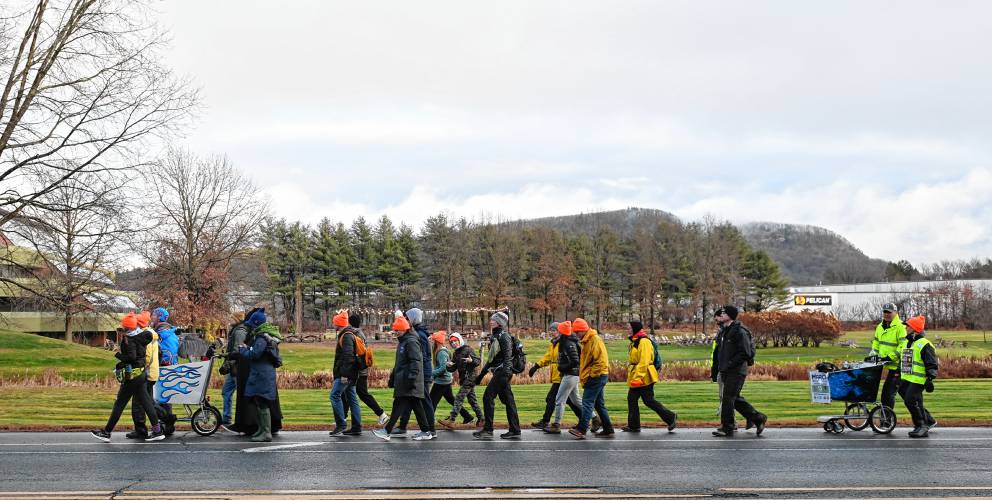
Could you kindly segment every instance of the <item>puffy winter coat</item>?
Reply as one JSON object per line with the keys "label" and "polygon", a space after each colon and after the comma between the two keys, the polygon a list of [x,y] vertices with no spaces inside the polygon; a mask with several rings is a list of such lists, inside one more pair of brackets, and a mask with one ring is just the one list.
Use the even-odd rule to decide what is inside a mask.
{"label": "puffy winter coat", "polygon": [[129,333],[122,338],[119,351],[114,356],[120,361],[116,364],[116,368],[123,368],[128,364],[133,369],[145,367],[146,346],[151,340],[151,336],[146,334],[140,333],[131,334]]}
{"label": "puffy winter coat", "polygon": [[334,378],[346,378],[350,380],[358,378],[359,372],[359,365],[356,358],[356,349],[355,332],[351,327],[347,327],[339,333],[339,337],[336,343],[335,354],[332,373]]}
{"label": "puffy winter coat", "polygon": [[580,352],[579,341],[574,335],[560,335],[558,343],[558,351],[557,368],[560,376],[568,375],[577,376],[579,375],[581,361],[580,360]]}
{"label": "puffy winter coat", "polygon": [[609,373],[609,360],[607,351],[604,342],[595,329],[590,329],[581,340],[580,371],[579,375],[580,379],[580,383],[584,386],[589,380]]}
{"label": "puffy winter coat", "polygon": [[160,361],[159,358],[159,336],[152,328],[145,328],[141,334],[148,334],[150,341],[145,349],[145,366],[148,368],[147,373],[147,380],[151,382],[156,382],[159,378]]}
{"label": "puffy winter coat", "polygon": [[629,361],[627,379],[628,387],[635,388],[652,385],[660,380],[657,370],[654,365],[654,347],[651,341],[643,331],[631,337],[631,342],[629,348]]}
{"label": "puffy winter coat", "polygon": [[405,397],[424,398],[425,383],[423,371],[424,364],[417,332],[412,330],[399,337],[399,343],[396,350],[394,368],[391,375],[394,391],[394,398]]}
{"label": "puffy winter coat", "polygon": [[250,347],[242,347],[239,351],[239,356],[242,361],[247,361],[250,370],[245,391],[245,396],[250,397],[258,396],[273,402],[277,396],[275,361],[273,357],[273,352],[278,353],[278,344],[281,339],[277,327],[267,323],[260,326],[253,334]]}
{"label": "puffy winter coat", "polygon": [[458,372],[460,384],[464,384],[469,381],[474,381],[477,369],[481,363],[481,359],[468,344],[464,344],[455,350],[452,357],[454,365],[447,368],[449,372]]}
{"label": "puffy winter coat", "polygon": [[423,369],[422,370],[425,386],[433,382],[433,364],[432,359],[433,357],[430,342],[430,334],[422,324],[413,325],[413,329],[417,335],[421,351]]}
{"label": "puffy winter coat", "polygon": [[177,328],[167,323],[162,322],[155,326],[155,330],[158,334],[160,339],[159,341],[161,354],[160,358],[164,366],[176,364],[179,362],[178,354],[179,350],[179,338],[177,334]]}

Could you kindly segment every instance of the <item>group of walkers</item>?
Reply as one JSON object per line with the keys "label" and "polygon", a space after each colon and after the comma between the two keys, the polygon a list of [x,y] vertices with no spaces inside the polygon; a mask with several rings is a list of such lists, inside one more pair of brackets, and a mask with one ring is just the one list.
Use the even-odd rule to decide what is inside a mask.
{"label": "group of walkers", "polygon": [[[419,441],[437,438],[436,424],[451,430],[456,424],[476,424],[475,439],[493,440],[496,399],[505,407],[509,429],[500,435],[500,439],[521,439],[521,427],[512,387],[513,375],[534,374],[549,367],[551,385],[546,396],[543,416],[530,427],[548,434],[561,434],[566,406],[578,422],[566,431],[575,439],[615,437],[615,430],[605,403],[605,389],[609,381],[609,354],[599,333],[582,318],[550,324],[550,344],[542,357],[528,369],[522,343],[510,334],[508,314],[499,310],[489,317],[489,332],[483,335],[485,360],[458,333],[428,332],[421,309],[413,308],[396,314],[391,329],[398,343],[388,385],[394,392],[389,414],[368,391],[368,370],[374,363],[373,351],[362,328],[362,316],[342,311],[332,318],[337,334],[330,401],[334,417],[333,437],[362,435],[362,402],[377,416],[378,427],[372,434],[384,440],[407,437],[411,413],[420,429],[411,438]],[[257,442],[268,442],[282,428],[282,418],[275,372],[282,364],[279,348],[282,338],[277,326],[268,322],[264,308],[255,308],[230,329],[222,374],[227,376],[222,390],[223,400],[222,427]],[[117,358],[116,373],[121,384],[107,426],[91,433],[106,443],[129,401],[135,429],[125,437],[155,442],[172,433],[176,419],[169,406],[153,400],[159,367],[178,363],[179,340],[164,308],[125,315],[120,324],[124,332]],[[923,391],[932,392],[937,372],[936,352],[924,333],[925,321],[922,315],[902,323],[893,305],[886,304],[874,338],[870,359],[884,361],[888,372],[881,396],[882,403],[892,409],[896,392],[900,393],[914,421],[913,437],[925,437],[936,422],[923,405]],[[712,434],[717,437],[732,437],[738,431],[736,413],[743,415],[747,428],[761,436],[768,419],[741,395],[750,366],[754,365],[755,345],[751,331],[737,320],[739,311],[734,305],[719,307],[713,317],[719,328],[712,344],[711,380],[719,385],[720,425]],[[655,388],[660,379],[661,357],[656,341],[646,333],[641,322],[631,320],[626,373],[628,420],[622,432],[641,432],[640,403],[653,411],[671,433],[678,427],[678,415],[656,399]],[[442,398],[452,406],[447,416],[438,419],[435,415]],[[491,373],[491,378],[483,393],[481,408],[474,389]],[[457,393],[452,387],[456,373],[459,386]]]}

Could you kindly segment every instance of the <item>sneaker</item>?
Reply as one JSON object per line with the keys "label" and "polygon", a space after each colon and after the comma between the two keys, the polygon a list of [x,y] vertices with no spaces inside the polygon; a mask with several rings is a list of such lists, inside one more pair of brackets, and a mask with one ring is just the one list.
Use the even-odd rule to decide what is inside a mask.
{"label": "sneaker", "polygon": [[543,430],[548,424],[547,422],[543,421],[539,421],[531,423],[531,427],[538,430]]}
{"label": "sneaker", "polygon": [[928,429],[931,430],[932,430],[937,427],[938,423],[936,420],[933,420],[932,423],[927,424]]}
{"label": "sneaker", "polygon": [[712,436],[719,437],[733,437],[734,435],[734,431],[732,430],[728,430],[720,428],[719,428],[712,432]]}
{"label": "sneaker", "polygon": [[610,439],[615,438],[615,432],[612,430],[606,431],[608,430],[604,430],[593,434],[595,438],[603,438]]}
{"label": "sneaker", "polygon": [[161,430],[157,431],[157,432],[153,431],[150,435],[143,440],[147,442],[158,441],[164,440],[166,436]]}
{"label": "sneaker", "polygon": [[389,441],[391,437],[390,433],[389,433],[384,429],[375,429],[372,434],[376,437],[381,439],[385,441]]}
{"label": "sneaker", "polygon": [[335,426],[335,428],[329,432],[329,436],[332,437],[339,437],[343,435],[344,435],[345,429],[341,427],[337,426]]}
{"label": "sneaker", "polygon": [[638,428],[632,428],[628,426],[625,426],[621,428],[622,432],[629,433],[640,433],[642,429]]}
{"label": "sneaker", "polygon": [[[466,425],[471,424],[473,421],[478,420],[473,417],[470,416],[468,417],[463,418],[462,423],[462,424]],[[453,419],[452,422],[454,421]]]}
{"label": "sneaker", "polygon": [[378,417],[378,423],[380,426],[384,426],[388,421],[389,419],[389,415],[384,412]]}
{"label": "sneaker", "polygon": [[124,436],[128,439],[137,439],[142,440],[148,437],[148,434],[145,432],[141,432],[134,430],[136,431],[129,432]]}
{"label": "sneaker", "polygon": [[453,429],[454,420],[449,417],[436,422],[439,423],[437,424],[445,428],[450,430]]}
{"label": "sneaker", "polygon": [[585,432],[581,431],[577,429],[573,428],[568,431],[570,435],[571,435],[576,439],[581,440],[585,439]]}
{"label": "sneaker", "polygon": [[756,436],[760,436],[765,428],[765,425],[768,419],[766,415],[762,414],[759,420],[755,421],[755,428]]}
{"label": "sneaker", "polygon": [[97,430],[91,431],[91,435],[93,435],[97,439],[106,443],[111,442],[111,434],[103,430]]}
{"label": "sneaker", "polygon": [[437,438],[438,434],[435,430],[430,431],[432,438]]}
{"label": "sneaker", "polygon": [[675,413],[671,422],[667,424],[667,429],[669,433],[672,433],[677,427],[678,414],[676,413]]}
{"label": "sneaker", "polygon": [[424,441],[433,439],[434,437],[432,433],[428,431],[422,431],[413,435],[412,440],[417,441]]}
{"label": "sneaker", "polygon": [[362,430],[359,426],[358,428],[353,427],[343,432],[344,435],[349,436],[359,436],[362,434]]}
{"label": "sneaker", "polygon": [[477,440],[493,440],[493,431],[479,430],[472,433],[473,438]]}
{"label": "sneaker", "polygon": [[559,434],[561,433],[560,424],[554,423],[547,425],[543,430],[543,432],[549,434]]}
{"label": "sneaker", "polygon": [[593,416],[591,422],[589,430],[594,433],[598,431],[601,428],[602,424],[600,418],[597,416]]}
{"label": "sneaker", "polygon": [[509,432],[503,433],[500,436],[501,439],[510,440],[519,440],[521,435],[522,434],[518,431],[507,431]]}
{"label": "sneaker", "polygon": [[221,424],[220,427],[226,432],[236,435],[240,433],[236,431],[231,428],[231,424]]}
{"label": "sneaker", "polygon": [[401,438],[405,438],[409,437],[407,431],[408,430],[396,428],[390,432],[391,437]]}

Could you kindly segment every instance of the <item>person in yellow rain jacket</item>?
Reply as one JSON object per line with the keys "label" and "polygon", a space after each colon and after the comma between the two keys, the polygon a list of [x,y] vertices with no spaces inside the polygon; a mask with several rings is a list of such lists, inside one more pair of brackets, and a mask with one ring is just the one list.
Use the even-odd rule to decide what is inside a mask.
{"label": "person in yellow rain jacket", "polygon": [[[533,377],[540,368],[550,365],[550,380],[552,384],[545,398],[546,404],[544,414],[540,420],[531,424],[534,429],[544,430],[548,425],[554,412],[561,381],[561,375],[558,367],[559,347],[560,334],[558,329],[559,323],[554,321],[550,326],[549,331],[551,341],[547,350],[542,358],[529,369],[529,376]],[[578,419],[581,415],[581,408],[570,399],[566,399],[566,403],[575,414]]]}
{"label": "person in yellow rain jacket", "polygon": [[621,430],[634,433],[641,432],[639,405],[639,401],[643,401],[646,406],[657,413],[660,418],[666,423],[669,432],[673,432],[677,425],[677,414],[669,410],[665,406],[655,399],[654,386],[660,379],[655,363],[655,345],[644,330],[641,322],[631,320],[630,324],[632,332],[629,349],[629,361],[627,377],[628,393],[627,397],[628,411],[628,424]]}
{"label": "person in yellow rain jacket", "polygon": [[[608,372],[609,360],[607,351],[603,341],[596,330],[590,328],[586,321],[580,317],[572,321],[572,329],[575,335],[579,337],[581,345],[579,383],[583,387],[582,400],[582,413],[577,427],[569,430],[570,434],[577,439],[585,439],[586,429],[591,429],[596,437],[613,438],[615,434],[605,403],[605,387],[608,381]],[[592,418],[594,408],[599,418],[598,422]],[[595,432],[601,423],[603,429],[599,432]]]}

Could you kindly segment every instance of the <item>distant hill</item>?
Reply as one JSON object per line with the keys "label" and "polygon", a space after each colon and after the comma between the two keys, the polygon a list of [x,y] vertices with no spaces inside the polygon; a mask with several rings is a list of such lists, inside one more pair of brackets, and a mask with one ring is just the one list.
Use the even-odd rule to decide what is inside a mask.
{"label": "distant hill", "polygon": [[765,222],[756,222],[740,226],[742,233],[752,247],[768,252],[777,263],[793,285],[812,285],[820,283],[850,283],[884,281],[887,261],[869,257],[842,236],[832,231],[816,226],[784,224]]}
{"label": "distant hill", "polygon": [[659,223],[666,222],[679,222],[678,218],[672,214],[661,210],[640,208],[627,208],[629,209],[562,216],[538,218],[514,221],[510,224],[518,224],[525,227],[550,227],[567,233],[594,234],[602,227],[608,227],[620,234],[624,235],[632,233],[636,227],[652,227]]}

